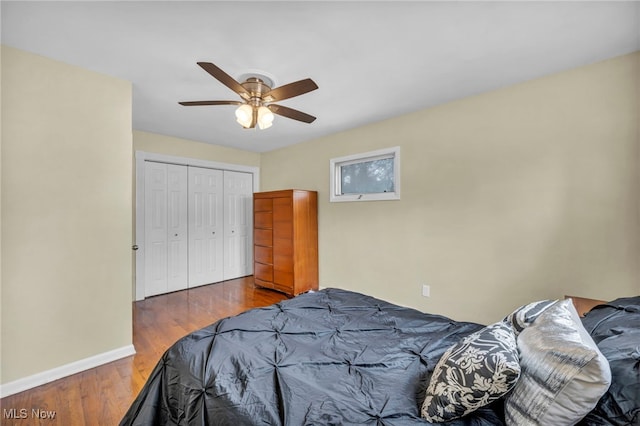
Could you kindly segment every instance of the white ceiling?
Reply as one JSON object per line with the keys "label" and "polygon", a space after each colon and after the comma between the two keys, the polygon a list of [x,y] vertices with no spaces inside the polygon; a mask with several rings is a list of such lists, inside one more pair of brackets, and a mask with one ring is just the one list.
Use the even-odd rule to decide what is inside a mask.
{"label": "white ceiling", "polygon": [[[63,2],[1,1],[2,43],[126,80],[133,83],[133,129],[259,152],[272,150],[575,67],[640,50],[640,1],[597,2],[587,1],[554,2],[354,1],[225,2],[221,1],[126,1],[112,2],[79,1]],[[182,107],[177,101],[241,99],[195,64],[199,61],[213,62],[235,78],[256,69],[274,77],[276,86],[310,77],[320,86],[318,90],[280,103],[318,117],[309,125],[278,116],[271,128],[264,130],[243,130],[235,121],[234,106]]]}

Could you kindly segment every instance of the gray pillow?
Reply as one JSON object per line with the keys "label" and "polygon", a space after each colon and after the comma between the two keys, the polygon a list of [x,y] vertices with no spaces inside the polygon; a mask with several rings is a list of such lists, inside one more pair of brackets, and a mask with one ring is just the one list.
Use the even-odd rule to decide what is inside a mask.
{"label": "gray pillow", "polygon": [[611,381],[611,374],[608,362],[584,328],[570,298],[556,303],[539,315],[536,320],[522,331],[517,339],[522,371],[520,379],[505,401],[505,414],[507,425],[527,426],[542,425],[552,425],[557,426],[574,425],[591,411],[608,388]]}
{"label": "gray pillow", "polygon": [[542,300],[523,305],[515,310],[503,320],[509,323],[513,328],[516,337],[540,315],[547,309],[557,302],[557,300]]}
{"label": "gray pillow", "polygon": [[515,335],[509,324],[501,321],[468,336],[447,350],[438,362],[431,377],[421,411],[422,417],[431,422],[443,422],[461,417],[503,396],[515,385],[520,373]]}

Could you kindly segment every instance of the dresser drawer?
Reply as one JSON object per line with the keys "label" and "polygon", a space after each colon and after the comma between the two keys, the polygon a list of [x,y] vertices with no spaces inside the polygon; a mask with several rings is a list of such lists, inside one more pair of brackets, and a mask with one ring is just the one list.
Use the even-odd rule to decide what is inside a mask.
{"label": "dresser drawer", "polygon": [[271,212],[273,207],[272,200],[273,199],[254,199],[254,211],[257,212],[266,211]]}
{"label": "dresser drawer", "polygon": [[254,271],[255,279],[262,281],[273,282],[273,269],[271,265],[261,264],[263,263],[254,262]]}
{"label": "dresser drawer", "polygon": [[255,245],[254,248],[254,261],[264,264],[273,264],[273,249],[270,247]]}
{"label": "dresser drawer", "polygon": [[255,212],[254,217],[254,227],[262,229],[272,229],[273,225],[273,216],[272,212]]}
{"label": "dresser drawer", "polygon": [[254,243],[255,245],[271,247],[273,243],[272,230],[268,229],[254,229]]}

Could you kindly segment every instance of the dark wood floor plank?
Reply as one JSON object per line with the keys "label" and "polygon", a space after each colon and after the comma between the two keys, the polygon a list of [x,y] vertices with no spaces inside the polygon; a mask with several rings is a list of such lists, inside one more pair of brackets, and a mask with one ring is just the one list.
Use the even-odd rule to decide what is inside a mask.
{"label": "dark wood floor plank", "polygon": [[[189,333],[206,326],[222,318],[234,315],[252,308],[267,306],[287,298],[284,294],[253,286],[253,277],[246,277],[159,296],[155,296],[133,304],[133,339],[136,355],[119,360],[1,399],[1,425],[105,425],[117,425],[142,387],[161,356],[174,342]],[[4,418],[3,412],[13,408],[27,410],[28,418],[24,420]],[[36,419],[32,417],[32,410],[55,411],[55,419]]]}

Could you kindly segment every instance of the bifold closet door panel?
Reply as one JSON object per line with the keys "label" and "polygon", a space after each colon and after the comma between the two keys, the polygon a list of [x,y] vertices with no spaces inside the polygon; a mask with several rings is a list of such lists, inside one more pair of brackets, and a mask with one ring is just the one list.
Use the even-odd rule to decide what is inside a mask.
{"label": "bifold closet door panel", "polygon": [[253,274],[253,175],[250,173],[230,171],[224,171],[224,280],[236,278]]}
{"label": "bifold closet door panel", "polygon": [[183,289],[187,287],[187,267],[188,245],[187,218],[187,168],[183,166],[151,162],[145,162],[145,169],[145,297]]}
{"label": "bifold closet door panel", "polygon": [[168,239],[168,257],[167,261],[168,289],[169,292],[180,290],[187,288],[188,280],[188,237],[187,214],[187,168],[183,166],[167,164],[167,217]]}
{"label": "bifold closet door panel", "polygon": [[222,281],[224,277],[223,254],[224,249],[223,180],[223,171],[189,166],[188,171],[189,180],[188,191],[189,217],[188,221],[189,235],[189,287],[197,286]]}

